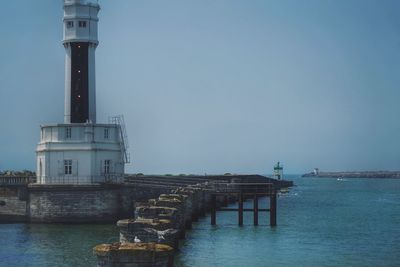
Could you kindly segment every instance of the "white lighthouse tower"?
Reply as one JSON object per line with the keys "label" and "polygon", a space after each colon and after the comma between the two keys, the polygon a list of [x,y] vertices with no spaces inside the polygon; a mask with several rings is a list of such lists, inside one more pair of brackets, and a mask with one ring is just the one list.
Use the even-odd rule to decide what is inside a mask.
{"label": "white lighthouse tower", "polygon": [[64,123],[83,123],[87,122],[96,123],[95,83],[95,51],[98,44],[98,13],[100,9],[98,4],[83,0],[65,0],[64,5],[64,34],[63,43],[66,51],[65,66],[65,108]]}
{"label": "white lighthouse tower", "polygon": [[115,117],[107,124],[96,124],[95,51],[98,44],[98,14],[100,7],[97,1],[81,0],[64,0],[64,16],[63,20],[64,30],[63,44],[66,52],[65,63],[65,92],[64,123],[60,124],[42,125],[40,142],[37,147],[37,184],[93,184],[98,183],[121,182],[124,174],[124,164],[129,161],[127,150],[127,141],[122,117]]}

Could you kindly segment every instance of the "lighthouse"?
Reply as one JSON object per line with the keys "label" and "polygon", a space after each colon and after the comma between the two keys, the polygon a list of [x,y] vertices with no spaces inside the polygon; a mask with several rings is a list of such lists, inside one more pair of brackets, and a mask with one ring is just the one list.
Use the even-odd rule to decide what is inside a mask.
{"label": "lighthouse", "polygon": [[81,0],[64,0],[63,33],[63,45],[65,49],[65,82],[64,123],[41,125],[40,140],[36,148],[37,162],[37,184],[87,184],[110,183],[120,183],[123,179],[125,163],[129,162],[129,155],[127,151],[127,138],[122,116],[112,117],[108,123],[97,123],[96,116],[96,90],[95,67],[95,52],[98,45],[98,15],[100,7],[97,1]]}
{"label": "lighthouse", "polygon": [[95,65],[95,51],[98,45],[98,14],[100,7],[98,3],[82,0],[65,0],[64,5],[63,30],[63,44],[65,48],[65,102],[64,123],[83,123],[87,122],[96,123],[96,106]]}
{"label": "lighthouse", "polygon": [[279,180],[283,179],[283,166],[279,164],[281,163],[278,161],[276,165],[274,167],[274,178]]}

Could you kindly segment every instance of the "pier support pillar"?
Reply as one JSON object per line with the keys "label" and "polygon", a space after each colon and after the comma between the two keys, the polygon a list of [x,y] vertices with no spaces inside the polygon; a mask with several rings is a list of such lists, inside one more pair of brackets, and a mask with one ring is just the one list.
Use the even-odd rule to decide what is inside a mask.
{"label": "pier support pillar", "polygon": [[254,213],[254,219],[253,217],[254,225],[257,226],[258,224],[258,196],[256,195],[254,195],[254,205],[253,203],[254,207],[253,205]]}
{"label": "pier support pillar", "polygon": [[224,207],[228,206],[229,202],[228,204],[228,196],[223,196],[223,200],[222,205]]}
{"label": "pier support pillar", "polygon": [[239,205],[238,212],[238,225],[241,226],[243,225],[243,194],[239,194],[239,200],[238,207]]}
{"label": "pier support pillar", "polygon": [[276,192],[273,192],[270,197],[270,226],[272,227],[276,226],[277,207],[277,196]]}
{"label": "pier support pillar", "polygon": [[216,195],[212,195],[211,198],[211,225],[216,225]]}

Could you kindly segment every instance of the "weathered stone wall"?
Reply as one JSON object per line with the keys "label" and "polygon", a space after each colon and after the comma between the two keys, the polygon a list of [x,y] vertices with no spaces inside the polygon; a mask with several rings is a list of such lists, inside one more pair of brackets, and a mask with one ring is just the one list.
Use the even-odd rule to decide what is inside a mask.
{"label": "weathered stone wall", "polygon": [[31,222],[68,222],[73,223],[92,222],[114,222],[120,213],[120,194],[119,187],[108,185],[92,185],[88,186],[78,185],[29,185],[29,218]]}
{"label": "weathered stone wall", "polygon": [[119,188],[119,214],[118,218],[134,217],[135,206],[136,192],[137,191],[135,186],[131,185],[124,185]]}
{"label": "weathered stone wall", "polygon": [[26,188],[22,187],[0,187],[0,222],[22,222],[26,221],[27,217],[27,209],[26,192]]}
{"label": "weathered stone wall", "polygon": [[39,222],[50,223],[54,222],[75,223],[115,222],[119,219],[129,217],[134,217],[135,205],[137,201],[145,200],[156,197],[163,193],[168,193],[171,189],[167,187],[157,186],[153,187],[127,184],[119,185],[47,185],[31,184],[28,186],[6,186],[0,187],[0,222]]}

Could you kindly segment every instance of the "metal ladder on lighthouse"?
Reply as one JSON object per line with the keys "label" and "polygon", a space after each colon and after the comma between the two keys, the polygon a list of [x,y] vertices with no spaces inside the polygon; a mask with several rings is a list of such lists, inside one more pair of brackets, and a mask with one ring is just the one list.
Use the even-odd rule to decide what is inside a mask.
{"label": "metal ladder on lighthouse", "polygon": [[128,151],[129,146],[124,119],[123,115],[119,115],[115,116],[109,117],[109,123],[117,125],[119,129],[120,139],[121,140],[120,143],[121,151],[123,151],[122,155],[124,164],[125,163],[130,163],[130,154]]}

